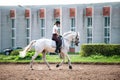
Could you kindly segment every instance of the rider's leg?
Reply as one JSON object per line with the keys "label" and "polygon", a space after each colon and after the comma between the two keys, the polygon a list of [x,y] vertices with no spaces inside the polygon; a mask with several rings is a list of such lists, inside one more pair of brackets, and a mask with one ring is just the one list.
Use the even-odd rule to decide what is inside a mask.
{"label": "rider's leg", "polygon": [[60,38],[59,39],[59,43],[58,48],[59,46],[59,52],[61,52],[61,48],[62,42]]}
{"label": "rider's leg", "polygon": [[56,42],[56,48],[55,52],[58,53],[60,52],[58,52],[59,48],[59,39],[57,35],[58,34],[53,34],[52,39],[53,40]]}
{"label": "rider's leg", "polygon": [[58,38],[56,42],[56,50],[59,54],[61,52],[61,48],[60,48],[62,43],[60,39]]}
{"label": "rider's leg", "polygon": [[56,41],[56,48],[55,52],[58,53],[59,53],[59,42]]}

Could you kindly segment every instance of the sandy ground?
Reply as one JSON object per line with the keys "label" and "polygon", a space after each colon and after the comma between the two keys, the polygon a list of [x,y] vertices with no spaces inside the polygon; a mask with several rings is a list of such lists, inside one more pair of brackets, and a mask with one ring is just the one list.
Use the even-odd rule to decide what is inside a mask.
{"label": "sandy ground", "polygon": [[64,64],[58,68],[56,68],[56,64],[50,64],[52,69],[53,70],[49,70],[45,64],[41,64],[35,63],[33,67],[34,69],[35,70],[30,70],[29,68],[29,64],[0,64],[0,80],[120,80],[120,65],[96,65],[80,64],[72,64],[73,68],[72,70],[69,69],[67,64]]}

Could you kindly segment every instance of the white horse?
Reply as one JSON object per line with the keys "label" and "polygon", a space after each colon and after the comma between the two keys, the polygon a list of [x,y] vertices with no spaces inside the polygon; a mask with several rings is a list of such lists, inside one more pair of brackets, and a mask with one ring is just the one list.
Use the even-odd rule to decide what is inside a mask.
{"label": "white horse", "polygon": [[[53,40],[49,39],[37,39],[39,40],[34,40],[30,42],[30,43],[27,47],[26,46],[24,50],[20,52],[20,57],[25,57],[25,56],[28,50],[29,51],[34,44],[35,48],[35,53],[33,57],[32,55],[32,59],[30,63],[30,68],[33,69],[32,66],[32,64],[34,60],[38,55],[38,54],[42,53],[44,62],[46,63],[49,69],[51,69],[49,64],[46,60],[46,53],[49,52],[55,52],[55,47],[52,47]],[[69,69],[72,69],[72,67],[71,63],[70,58],[67,53],[69,51],[69,47],[72,41],[78,46],[79,40],[79,33],[77,32],[70,31],[63,34],[63,44],[62,42],[63,45],[61,49],[61,52],[59,53],[62,57],[62,61],[58,64],[55,66],[57,67],[61,66],[63,63],[65,59],[65,55],[68,59]]]}

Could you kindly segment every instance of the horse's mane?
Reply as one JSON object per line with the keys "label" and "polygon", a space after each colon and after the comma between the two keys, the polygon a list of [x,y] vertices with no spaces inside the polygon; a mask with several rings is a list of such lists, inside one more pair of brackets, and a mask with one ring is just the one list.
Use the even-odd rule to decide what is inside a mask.
{"label": "horse's mane", "polygon": [[72,33],[74,31],[70,31],[65,33],[64,32],[63,37],[67,36],[67,35]]}

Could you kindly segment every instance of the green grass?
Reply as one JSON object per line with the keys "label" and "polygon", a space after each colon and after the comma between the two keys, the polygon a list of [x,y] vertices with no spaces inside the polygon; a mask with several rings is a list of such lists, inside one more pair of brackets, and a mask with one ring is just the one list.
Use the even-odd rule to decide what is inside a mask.
{"label": "green grass", "polygon": [[101,63],[120,63],[120,56],[118,56],[115,58],[114,56],[110,57],[101,56],[93,55],[88,57],[84,57],[76,56],[72,55],[71,58],[72,62],[89,62],[98,63],[96,62]]}
{"label": "green grass", "polygon": [[[82,57],[79,55],[69,55],[72,63],[120,63],[120,56],[115,56],[107,57],[99,55],[94,55],[87,57]],[[17,57],[15,56],[9,55],[11,56],[1,55],[0,56],[0,62],[7,62],[22,63],[28,63],[32,60],[28,59],[30,60],[20,60],[19,61],[18,56]],[[48,62],[60,62],[61,60],[58,55],[46,55],[46,58]],[[41,60],[35,60],[35,62],[43,62],[42,58]],[[64,61],[67,62],[67,59]]]}

